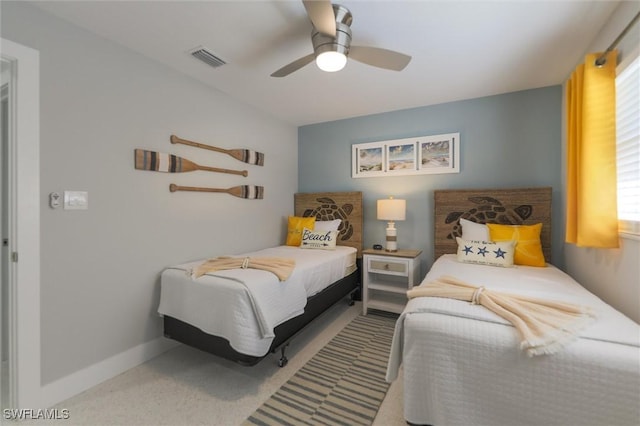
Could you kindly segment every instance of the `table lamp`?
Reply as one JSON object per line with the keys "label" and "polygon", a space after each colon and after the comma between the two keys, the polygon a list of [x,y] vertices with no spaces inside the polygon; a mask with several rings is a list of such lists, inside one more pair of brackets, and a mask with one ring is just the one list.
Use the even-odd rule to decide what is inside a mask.
{"label": "table lamp", "polygon": [[405,220],[406,204],[406,200],[400,199],[393,199],[393,196],[388,199],[377,200],[377,220],[388,220],[388,225],[386,229],[386,251],[391,252],[397,252],[397,232],[394,221],[398,221]]}

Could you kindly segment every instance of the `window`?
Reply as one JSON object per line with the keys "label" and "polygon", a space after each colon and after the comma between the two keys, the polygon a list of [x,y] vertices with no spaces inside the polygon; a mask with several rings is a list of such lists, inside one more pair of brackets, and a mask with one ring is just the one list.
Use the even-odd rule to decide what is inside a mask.
{"label": "window", "polygon": [[617,177],[618,215],[620,222],[620,232],[640,235],[640,56],[635,55],[634,60],[618,65],[618,74],[616,78],[616,127],[617,149]]}

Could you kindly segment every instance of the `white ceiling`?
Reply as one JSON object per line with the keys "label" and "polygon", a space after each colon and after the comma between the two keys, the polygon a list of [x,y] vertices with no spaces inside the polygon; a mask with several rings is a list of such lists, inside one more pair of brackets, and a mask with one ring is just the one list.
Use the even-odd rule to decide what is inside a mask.
{"label": "white ceiling", "polygon": [[[311,26],[301,1],[235,1],[50,1],[34,2],[39,7],[101,36],[125,46],[294,125],[302,125],[560,84],[566,79],[619,2],[615,1],[393,1],[353,0],[337,1],[353,13],[353,45],[375,46],[403,52],[414,58],[402,72],[382,70],[351,60],[341,72],[323,73],[312,63],[285,78],[274,78],[269,75],[284,65],[313,51],[310,39]],[[192,57],[188,51],[202,45],[228,63],[215,70]]]}

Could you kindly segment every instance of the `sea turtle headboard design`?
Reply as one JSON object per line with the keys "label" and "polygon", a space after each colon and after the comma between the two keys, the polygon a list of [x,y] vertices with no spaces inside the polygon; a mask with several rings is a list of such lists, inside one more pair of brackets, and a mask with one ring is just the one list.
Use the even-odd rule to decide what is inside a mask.
{"label": "sea turtle headboard design", "polygon": [[466,190],[434,190],[435,222],[434,249],[435,259],[446,253],[456,253],[457,249],[456,236],[461,236],[463,232],[458,219],[463,218],[479,223],[520,224],[531,224],[542,223],[541,240],[544,255],[547,260],[551,260],[551,209],[552,191],[551,187],[531,188]]}
{"label": "sea turtle headboard design", "polygon": [[358,250],[357,256],[361,258],[362,250],[362,235],[363,223],[362,200],[362,192],[324,192],[320,193],[298,193],[294,195],[294,206],[295,215],[304,217],[315,216],[317,220],[326,220],[341,219],[337,241],[337,245],[342,245],[354,247]]}

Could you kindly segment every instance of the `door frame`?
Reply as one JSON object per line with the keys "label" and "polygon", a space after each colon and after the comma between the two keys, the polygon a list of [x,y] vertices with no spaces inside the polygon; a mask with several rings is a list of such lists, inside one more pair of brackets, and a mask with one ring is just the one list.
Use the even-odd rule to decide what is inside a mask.
{"label": "door frame", "polygon": [[9,383],[8,408],[26,409],[41,408],[41,352],[40,329],[40,182],[39,127],[40,123],[39,108],[39,51],[0,37],[0,53],[3,59],[9,60],[13,65],[12,79],[14,84],[10,84],[8,159],[8,207],[5,211],[8,217],[9,231],[9,252],[12,258],[9,264],[8,336],[9,346]]}

